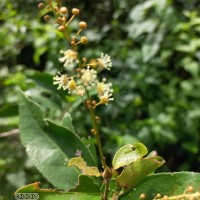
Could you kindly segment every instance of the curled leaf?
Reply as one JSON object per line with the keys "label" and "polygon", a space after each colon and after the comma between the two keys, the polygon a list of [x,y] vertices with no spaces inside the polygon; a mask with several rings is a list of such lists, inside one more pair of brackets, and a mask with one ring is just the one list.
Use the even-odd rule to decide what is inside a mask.
{"label": "curled leaf", "polygon": [[136,160],[136,161],[125,167],[121,174],[116,178],[117,183],[122,187],[125,188],[129,189],[134,187],[135,186],[148,175],[165,163],[164,159],[162,157],[158,156],[154,156],[152,157],[148,157]]}
{"label": "curled leaf", "polygon": [[18,189],[15,193],[14,195],[16,199],[21,199],[25,197],[27,198],[25,199],[44,200],[60,200],[77,199],[86,200],[90,199],[95,200],[101,200],[101,194],[100,194],[98,186],[94,183],[90,177],[85,177],[87,176],[80,175],[79,178],[79,182],[77,188],[72,189],[70,192],[63,192],[58,190],[50,189],[44,189],[39,187],[39,182],[34,183],[30,184]]}
{"label": "curled leaf", "polygon": [[71,159],[70,159],[68,163],[68,166],[75,166],[79,168],[81,170],[86,167],[87,167],[87,163],[82,159],[84,158],[79,157],[75,157]]}
{"label": "curled leaf", "polygon": [[147,154],[148,152],[147,148],[141,143],[137,143],[133,145],[129,144],[128,144],[120,148],[115,155],[113,159],[112,164],[114,169],[119,169],[117,168],[123,167],[130,164],[135,161],[141,158]]}
{"label": "curled leaf", "polygon": [[90,176],[94,176],[98,177],[102,175],[101,174],[97,168],[98,167],[88,167],[86,162],[82,159],[84,158],[79,157],[75,157],[75,158],[70,159],[68,163],[68,166],[75,166],[81,170],[82,174],[84,174]]}

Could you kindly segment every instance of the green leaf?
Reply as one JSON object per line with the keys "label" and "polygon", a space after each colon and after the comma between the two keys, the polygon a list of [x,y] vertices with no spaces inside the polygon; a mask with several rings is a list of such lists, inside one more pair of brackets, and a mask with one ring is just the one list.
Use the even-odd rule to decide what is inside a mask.
{"label": "green leaf", "polygon": [[141,143],[137,143],[133,145],[129,144],[128,144],[120,148],[115,155],[113,159],[112,164],[114,169],[118,169],[120,167],[128,165],[136,160],[141,158],[147,154],[148,152],[147,148]]}
{"label": "green leaf", "polygon": [[80,174],[79,179],[77,186],[74,188],[69,190],[69,192],[74,192],[89,193],[100,193],[100,189],[98,185],[94,183],[93,179],[91,177],[83,175],[81,175]]}
{"label": "green leaf", "polygon": [[72,132],[75,133],[75,129],[72,122],[72,118],[70,114],[69,113],[65,113],[64,118],[63,116],[62,126],[63,126]]}
{"label": "green leaf", "polygon": [[199,189],[200,177],[200,173],[188,172],[177,172],[173,173],[163,173],[151,175],[149,176],[141,182],[138,186],[131,190],[130,190],[119,197],[119,200],[123,200],[138,199],[141,194],[145,194],[146,196],[145,200],[150,200],[154,199],[155,195],[159,193],[162,195],[172,196],[179,195],[183,194],[186,189],[190,186],[191,186],[195,189],[193,190],[197,190]]}
{"label": "green leaf", "polygon": [[80,173],[78,169],[74,167],[66,167],[65,161],[75,156],[76,152],[82,150],[82,156],[89,166],[96,166],[96,162],[92,154],[80,138],[74,133],[64,128],[44,119],[44,114],[40,106],[31,100],[26,97],[22,92],[19,92],[19,108],[20,122],[19,126],[21,139],[23,144],[26,148],[28,154],[40,172],[55,186],[59,188],[64,190],[68,190],[76,186],[78,180],[78,176]]}
{"label": "green leaf", "polygon": [[82,140],[88,148],[92,154],[96,162],[97,162],[97,155],[95,143],[95,138],[91,137],[87,137],[89,138],[82,138]]}
{"label": "green leaf", "polygon": [[28,73],[28,77],[35,81],[40,87],[53,92],[52,93],[52,94],[56,94],[57,97],[58,93],[63,99],[67,99],[65,98],[66,94],[66,91],[61,90],[57,90],[56,86],[52,84],[53,82],[53,76],[49,74],[45,73],[43,73],[36,71],[32,71],[29,75]]}
{"label": "green leaf", "polygon": [[12,104],[10,105],[4,106],[4,107],[0,109],[0,117],[6,117],[17,116],[18,114],[18,105]]}
{"label": "green leaf", "polygon": [[[117,198],[119,191],[120,193],[120,188],[118,187],[115,179],[113,178],[111,178],[109,182],[109,189],[108,194],[109,200],[111,197],[112,200],[115,198],[112,196],[116,196]],[[101,187],[101,193],[103,194],[105,190],[105,183],[103,183]],[[117,199],[116,197],[115,199]]]}
{"label": "green leaf", "polygon": [[23,194],[31,193],[35,195],[37,195],[38,199],[43,200],[71,200],[69,199],[77,200],[81,199],[82,200],[86,200],[90,199],[95,200],[101,200],[101,196],[99,192],[89,193],[83,191],[81,192],[61,192],[57,190],[47,189],[43,189],[39,188],[39,183],[37,182],[23,187],[19,189],[15,192],[15,197],[19,196]]}
{"label": "green leaf", "polygon": [[147,38],[146,39],[145,43],[143,44],[142,49],[143,58],[144,62],[148,62],[151,59],[156,55],[160,48],[161,41],[163,40],[164,35],[161,29],[161,31],[156,34],[149,34]]}
{"label": "green leaf", "polygon": [[116,179],[117,182],[121,187],[129,189],[134,187],[136,185],[142,180],[149,174],[153,172],[154,170],[158,168],[165,163],[165,162],[162,157],[156,156],[151,156],[153,157],[148,157],[137,160],[126,167],[124,169],[122,172]]}

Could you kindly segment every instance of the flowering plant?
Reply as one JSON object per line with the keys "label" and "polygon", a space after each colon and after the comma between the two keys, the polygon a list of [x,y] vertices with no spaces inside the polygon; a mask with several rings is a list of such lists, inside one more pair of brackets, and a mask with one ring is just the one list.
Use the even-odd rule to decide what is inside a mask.
{"label": "flowering plant", "polygon": [[[170,199],[198,199],[200,196],[200,192],[195,192],[200,174],[183,173],[165,174],[151,174],[158,168],[163,165],[165,161],[154,152],[148,153],[147,149],[142,143],[128,144],[122,147],[117,151],[112,160],[112,165],[109,165],[103,151],[99,126],[99,117],[96,113],[96,107],[107,105],[114,100],[112,83],[107,82],[106,78],[99,79],[99,74],[104,70],[112,70],[112,62],[110,56],[106,53],[102,53],[96,58],[89,60],[85,57],[79,56],[79,45],[83,45],[88,42],[88,38],[84,35],[82,36],[83,30],[87,28],[87,23],[83,21],[78,22],[79,29],[74,33],[70,33],[69,28],[71,23],[80,13],[80,9],[74,8],[69,12],[67,7],[63,6],[61,0],[48,0],[44,3],[39,3],[38,6],[44,13],[44,20],[49,23],[56,23],[58,31],[62,33],[64,38],[67,43],[67,48],[59,52],[64,56],[58,59],[63,64],[62,68],[53,79],[53,83],[57,88],[57,90],[63,90],[72,95],[80,96],[86,108],[89,112],[92,125],[91,134],[95,139],[94,144],[86,138],[84,140],[77,134],[73,125],[71,116],[68,114],[64,116],[62,126],[45,119],[44,113],[39,105],[34,102],[23,93],[19,92],[20,131],[22,142],[39,171],[58,189],[54,190],[41,189],[38,182],[23,187],[16,191],[15,196],[19,198],[20,194],[33,192],[38,194],[40,199],[90,199],[88,198],[105,200],[112,199]],[[171,185],[176,186],[175,191]],[[95,145],[97,148],[97,154],[95,150]],[[192,181],[188,182],[187,179]]]}

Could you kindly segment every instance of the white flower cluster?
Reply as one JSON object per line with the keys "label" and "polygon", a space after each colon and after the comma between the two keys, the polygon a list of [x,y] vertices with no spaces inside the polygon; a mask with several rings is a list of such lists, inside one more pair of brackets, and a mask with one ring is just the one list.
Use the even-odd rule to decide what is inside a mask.
{"label": "white flower cluster", "polygon": [[[94,68],[92,69],[89,63],[86,68],[84,67],[78,70],[76,74],[72,76],[69,76],[65,74],[58,73],[53,79],[53,83],[54,85],[58,85],[57,89],[69,90],[67,91],[70,93],[74,93],[78,95],[79,96],[84,96],[86,92],[87,91],[96,89],[98,95],[99,101],[96,105],[102,104],[106,104],[107,105],[109,101],[113,101],[114,100],[113,95],[112,83],[106,83],[106,78],[102,79],[102,81],[98,81],[97,72],[98,69]],[[60,58],[59,61],[64,62],[64,66],[66,67],[71,63],[77,60],[77,52],[76,52],[72,50],[68,50],[66,51],[62,51],[60,52],[64,54],[64,57]],[[101,57],[97,59],[97,64],[102,70],[102,68],[110,70],[111,66],[112,68],[112,63],[110,58],[111,57],[106,54],[101,53]]]}

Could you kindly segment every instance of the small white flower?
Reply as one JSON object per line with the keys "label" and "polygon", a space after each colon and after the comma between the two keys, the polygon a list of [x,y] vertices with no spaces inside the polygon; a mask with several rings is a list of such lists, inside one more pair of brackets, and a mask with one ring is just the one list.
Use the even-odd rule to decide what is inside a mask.
{"label": "small white flower", "polygon": [[60,53],[64,54],[64,56],[60,58],[59,59],[60,62],[64,62],[64,65],[65,67],[70,64],[74,61],[77,61],[77,52],[70,49],[65,51],[61,50]]}
{"label": "small white flower", "polygon": [[112,64],[110,56],[107,54],[101,53],[101,57],[97,59],[98,65],[102,68],[106,68],[104,69],[110,70],[110,69],[112,66]]}
{"label": "small white flower", "polygon": [[54,77],[53,78],[54,81],[53,82],[54,85],[58,85],[57,90],[58,88],[58,90],[62,88],[64,90],[68,89],[68,79],[67,75],[62,74],[64,75],[59,74]]}
{"label": "small white flower", "polygon": [[76,83],[73,78],[69,77],[68,79],[67,75],[61,74],[63,75],[59,74],[54,77],[53,78],[54,81],[53,82],[54,85],[58,85],[57,90],[58,88],[58,90],[62,88],[64,90],[68,90],[69,93],[74,90],[76,89]]}
{"label": "small white flower", "polygon": [[80,86],[76,88],[76,94],[79,96],[84,96],[86,92],[84,88]]}
{"label": "small white flower", "polygon": [[97,82],[97,91],[99,95],[101,95],[106,92],[113,93],[112,84],[113,83],[106,83],[106,79],[105,78],[101,81],[103,82]]}
{"label": "small white flower", "polygon": [[115,99],[111,96],[113,96],[113,92],[112,83],[106,83],[106,79],[105,78],[101,81],[103,82],[98,82],[97,85],[97,89],[99,100],[100,100],[98,104],[97,105],[101,104],[105,104],[107,105],[109,101],[113,101]]}
{"label": "small white flower", "polygon": [[105,93],[100,96],[99,97],[100,100],[99,104],[104,104],[108,105],[109,100],[110,101],[113,101],[115,99],[112,97],[112,93],[109,93],[107,90]]}
{"label": "small white flower", "polygon": [[87,69],[82,69],[81,72],[82,73],[81,77],[81,81],[82,81],[84,86],[88,86],[93,84],[95,81],[97,77],[97,72],[95,70],[91,69],[90,68],[88,65]]}

